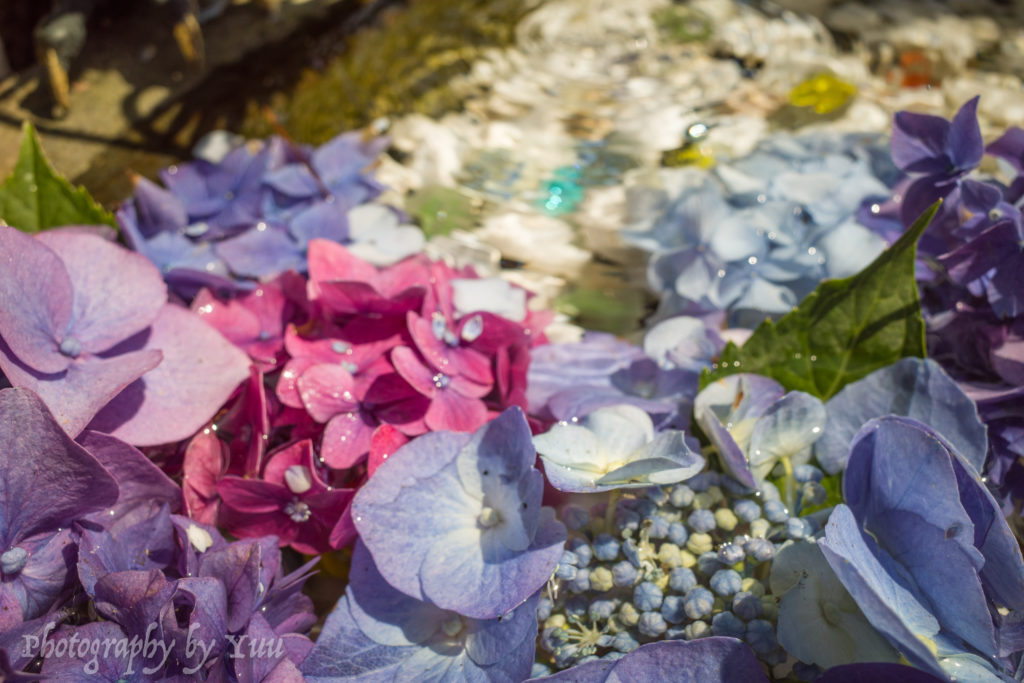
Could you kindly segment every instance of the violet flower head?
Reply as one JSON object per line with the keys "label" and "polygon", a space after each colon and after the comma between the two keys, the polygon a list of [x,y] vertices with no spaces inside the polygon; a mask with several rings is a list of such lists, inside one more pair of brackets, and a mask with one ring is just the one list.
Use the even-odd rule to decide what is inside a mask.
{"label": "violet flower head", "polygon": [[691,370],[679,368],[665,369],[640,348],[605,333],[588,332],[580,342],[544,345],[531,349],[526,396],[532,415],[547,421],[570,420],[603,407],[624,404],[635,405],[650,415],[657,430],[667,426],[684,427],[689,401],[696,389],[697,374]]}
{"label": "violet flower head", "polygon": [[317,683],[340,681],[456,680],[483,683],[526,680],[531,672],[537,631],[536,606],[539,594],[535,594],[508,612],[495,618],[473,619],[403,594],[393,588],[381,575],[365,545],[359,541],[355,547],[347,591],[328,618],[315,647],[303,663],[302,670],[307,680]]}
{"label": "violet flower head", "polygon": [[671,640],[650,643],[635,649],[619,659],[597,659],[551,675],[533,679],[539,682],[562,683],[617,683],[621,681],[643,681],[670,680],[682,683],[767,683],[767,679],[751,648],[742,641],[732,637],[712,636],[689,641]]}
{"label": "violet flower head", "polygon": [[567,534],[563,524],[554,520],[553,510],[541,507],[543,476],[532,466],[536,456],[526,421],[520,409],[511,407],[471,435],[439,431],[421,436],[393,454],[355,496],[352,509],[355,526],[387,582],[408,595],[473,618],[489,619],[510,611],[543,586],[556,566]]}
{"label": "violet flower head", "polygon": [[947,196],[955,189],[960,178],[978,166],[984,153],[984,146],[976,112],[979,97],[975,97],[963,105],[950,122],[942,117],[903,111],[895,114],[891,147],[893,161],[902,170],[911,174],[921,174],[907,189],[901,208],[901,219],[907,227],[929,206],[939,199]]}
{"label": "violet flower head", "polygon": [[[43,399],[68,434],[75,436],[88,425],[137,445],[155,445],[185,438],[198,429],[229,396],[247,373],[248,359],[215,331],[185,309],[166,303],[166,290],[158,272],[147,260],[95,235],[69,230],[48,231],[31,238],[9,227],[0,227],[0,249],[9,263],[0,274],[0,367],[12,385],[32,389]],[[37,273],[51,274],[42,284]]]}
{"label": "violet flower head", "polygon": [[[20,643],[7,643],[4,635],[11,634],[21,623],[44,616],[59,599],[73,575],[73,568],[68,566],[68,553],[74,548],[70,523],[95,511],[114,504],[118,497],[118,486],[108,471],[91,455],[67,436],[38,397],[26,389],[8,388],[0,390],[0,559],[0,604],[4,607],[0,622],[0,648],[17,645],[19,654],[24,649]],[[16,666],[22,663],[16,654]]]}

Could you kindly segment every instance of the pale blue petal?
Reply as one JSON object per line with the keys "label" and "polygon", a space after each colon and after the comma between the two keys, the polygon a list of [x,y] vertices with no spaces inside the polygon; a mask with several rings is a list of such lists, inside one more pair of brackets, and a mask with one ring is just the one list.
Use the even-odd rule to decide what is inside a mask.
{"label": "pale blue petal", "polygon": [[862,534],[850,508],[840,503],[834,510],[826,526],[826,537],[818,544],[832,568],[872,625],[890,640],[912,664],[941,677],[943,673],[936,659],[926,643],[934,639],[939,630],[939,623],[905,586],[897,582],[881,563],[873,550],[877,550],[877,546]]}
{"label": "pale blue petal", "polygon": [[878,661],[899,662],[899,654],[873,627],[834,573],[821,551],[815,543],[797,542],[782,548],[776,555],[772,563],[770,582],[772,594],[780,598],[777,633],[779,642],[787,652],[801,661],[827,668],[848,663]]}
{"label": "pale blue petal", "polygon": [[775,401],[757,421],[752,432],[748,456],[749,467],[756,480],[764,480],[781,458],[788,458],[793,466],[805,464],[809,458],[811,446],[819,439],[826,422],[826,410],[824,404],[817,398],[803,392],[794,391]]}
{"label": "pale blue petal", "polygon": [[853,437],[868,420],[890,414],[909,416],[932,428],[978,471],[982,471],[988,447],[986,429],[978,415],[977,406],[935,362],[929,359],[906,358],[846,386],[827,403],[828,419],[824,435],[815,445],[815,458],[830,475],[841,471],[845,465]]}

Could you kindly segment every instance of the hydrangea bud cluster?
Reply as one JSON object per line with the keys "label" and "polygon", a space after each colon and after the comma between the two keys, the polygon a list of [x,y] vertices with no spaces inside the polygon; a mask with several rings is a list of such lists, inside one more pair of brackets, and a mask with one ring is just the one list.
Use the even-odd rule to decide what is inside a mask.
{"label": "hydrangea bud cluster", "polygon": [[799,539],[814,532],[816,521],[791,515],[771,487],[753,495],[730,478],[708,470],[681,484],[625,492],[587,510],[570,503],[561,508],[561,519],[570,530],[566,548],[537,612],[542,626],[538,661],[556,671],[597,658],[617,659],[647,642],[678,639],[693,640],[708,636],[729,636],[746,641],[762,661],[775,665],[787,657],[776,641],[777,600],[768,592],[768,575],[777,547],[788,539]]}

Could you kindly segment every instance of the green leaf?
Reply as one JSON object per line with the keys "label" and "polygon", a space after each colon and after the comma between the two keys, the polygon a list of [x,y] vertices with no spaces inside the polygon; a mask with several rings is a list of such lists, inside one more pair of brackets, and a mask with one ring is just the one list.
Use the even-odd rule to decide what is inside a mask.
{"label": "green leaf", "polygon": [[96,225],[103,224],[116,227],[113,215],[106,211],[90,197],[84,188],[77,188],[55,171],[43,154],[38,138],[32,125],[26,122],[23,127],[22,142],[18,160],[12,173],[0,186],[0,219],[10,225],[30,234],[51,228],[68,225]]}
{"label": "green leaf", "polygon": [[850,383],[907,356],[925,357],[926,352],[923,321],[914,273],[916,243],[939,207],[939,201],[923,213],[905,234],[864,270],[850,278],[824,281],[793,310],[775,323],[769,320],[761,324],[741,348],[731,343],[725,348],[715,370],[702,373],[701,387],[728,375],[741,372],[756,373],[774,378],[788,390],[800,390],[826,400]]}

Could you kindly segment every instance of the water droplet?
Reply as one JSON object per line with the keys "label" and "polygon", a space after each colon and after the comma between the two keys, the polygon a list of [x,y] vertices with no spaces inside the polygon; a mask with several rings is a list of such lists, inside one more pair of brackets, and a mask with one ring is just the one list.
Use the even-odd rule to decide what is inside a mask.
{"label": "water droplet", "polygon": [[472,342],[479,338],[483,331],[483,318],[479,315],[475,315],[463,325],[461,332],[462,339],[467,342]]}
{"label": "water droplet", "polygon": [[876,214],[880,213],[881,208],[879,204],[875,203],[873,203],[870,207],[870,211],[872,214]]}
{"label": "water droplet", "polygon": [[186,226],[183,231],[186,236],[193,237],[199,237],[205,234],[209,231],[209,225],[205,222],[201,221],[199,222],[193,223]]}
{"label": "water droplet", "polygon": [[339,354],[345,353],[345,352],[350,350],[350,345],[342,341],[336,340],[331,343],[331,350]]}
{"label": "water droplet", "polygon": [[753,256],[752,256],[748,258],[748,264],[753,265],[755,265],[758,261],[757,257]]}

